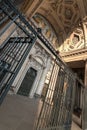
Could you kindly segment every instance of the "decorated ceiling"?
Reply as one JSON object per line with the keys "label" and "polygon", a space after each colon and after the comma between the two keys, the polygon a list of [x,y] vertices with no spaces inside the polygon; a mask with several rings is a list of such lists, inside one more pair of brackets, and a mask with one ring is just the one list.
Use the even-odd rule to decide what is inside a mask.
{"label": "decorated ceiling", "polygon": [[56,21],[57,19],[60,27],[61,27],[61,25],[63,30],[60,31],[65,31],[67,34],[71,29],[71,25],[73,29],[74,25],[76,26],[76,25],[79,21],[80,19],[78,6],[75,0],[47,0],[46,4],[44,1],[44,7],[40,9],[46,10],[46,7],[47,3],[50,7],[50,9],[49,14],[55,14],[56,18],[55,16]]}
{"label": "decorated ceiling", "polygon": [[[23,10],[24,8],[26,11],[25,7],[27,7],[27,9],[26,14],[28,19],[29,19],[37,14],[39,14],[40,18],[41,18],[39,22],[38,22],[40,26],[42,20],[43,21],[45,22],[42,22],[43,26],[42,29],[44,33],[44,30],[47,30],[46,28],[48,28],[47,34],[46,37],[52,40],[52,36],[51,38],[48,37],[53,35],[52,34],[56,37],[55,44],[56,50],[58,50],[62,52],[64,51],[65,52],[69,51],[83,48],[85,46],[84,43],[84,33],[82,23],[82,18],[84,18],[86,12],[84,4],[85,6],[85,0],[30,0],[29,4],[27,0],[26,0],[24,6]],[[27,6],[26,4],[27,2]],[[45,25],[45,29],[44,28]],[[53,34],[52,32],[53,30]],[[47,21],[49,22],[46,22]],[[47,24],[48,23],[50,24]]]}

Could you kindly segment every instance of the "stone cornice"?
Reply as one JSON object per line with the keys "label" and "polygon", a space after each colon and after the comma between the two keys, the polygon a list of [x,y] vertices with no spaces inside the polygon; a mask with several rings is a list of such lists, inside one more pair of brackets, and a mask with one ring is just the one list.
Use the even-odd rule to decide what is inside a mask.
{"label": "stone cornice", "polygon": [[77,50],[75,50],[73,51],[60,53],[60,54],[62,57],[66,57],[74,55],[83,53],[87,52],[87,48],[83,49],[85,48]]}
{"label": "stone cornice", "polygon": [[86,60],[87,58],[87,48],[83,49],[77,50],[74,51],[61,53],[60,55],[64,60],[66,62],[77,61],[82,60]]}

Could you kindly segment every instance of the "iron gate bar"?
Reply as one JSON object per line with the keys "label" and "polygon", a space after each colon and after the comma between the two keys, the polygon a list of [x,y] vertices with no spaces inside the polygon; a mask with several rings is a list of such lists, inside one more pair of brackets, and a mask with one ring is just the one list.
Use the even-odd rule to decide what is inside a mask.
{"label": "iron gate bar", "polygon": [[[55,87],[56,87],[54,91],[54,99],[53,100],[55,105],[54,106],[52,111],[53,115],[52,113],[51,124],[52,127],[54,125],[55,126],[56,125],[57,127],[57,123],[58,121],[56,119],[58,117],[55,117],[59,115],[56,115],[56,112],[60,113],[59,112],[59,108],[60,110],[61,105],[59,106],[57,102],[61,102],[62,95],[62,91],[64,84],[65,73],[61,71],[61,69],[60,67],[58,78],[57,76],[57,81]],[[59,85],[57,85],[58,82]],[[61,91],[60,89],[61,87]],[[59,90],[59,94],[58,92]],[[55,99],[56,99],[56,100],[55,101]],[[61,114],[62,114],[62,113],[61,112]],[[54,118],[55,118],[55,119],[54,119]],[[55,124],[55,123],[56,123],[56,124]]]}
{"label": "iron gate bar", "polygon": [[[10,0],[3,0],[3,2],[4,2],[8,5],[9,5],[10,8],[13,9],[17,16],[19,14],[20,21],[21,21],[26,25],[29,30],[31,30],[32,33],[41,40],[44,45],[51,51],[56,58],[56,61],[59,66],[65,68],[64,70],[65,72],[70,74],[71,76],[76,78],[78,80],[79,80],[79,81],[82,85],[82,87],[85,87],[83,83],[80,81],[77,76],[76,77],[72,70],[68,67],[66,63],[62,61],[60,57],[58,55],[53,47],[47,39],[40,33],[39,34],[37,28],[33,23],[32,25],[28,22],[34,23],[31,21],[27,21],[24,17],[24,15],[23,15],[18,11],[16,7],[14,7],[14,6]],[[21,28],[20,25],[19,27]]]}
{"label": "iron gate bar", "polygon": [[[15,42],[13,42],[17,40],[17,38],[14,38],[14,41],[12,42],[13,46],[11,46],[11,48],[9,48],[6,46],[6,48],[2,49],[4,51],[6,49],[7,51],[4,52],[4,54],[1,54],[4,55],[5,60],[9,58],[9,56],[12,57],[9,55],[9,53],[13,53],[13,50],[15,49],[18,44],[17,43],[16,44],[14,44]],[[7,48],[9,49],[7,50]],[[10,49],[12,50],[10,51]],[[9,41],[8,42],[9,42]],[[3,52],[2,52],[3,53]],[[14,59],[13,59],[14,60]],[[10,63],[11,63],[11,62]]]}
{"label": "iron gate bar", "polygon": [[8,41],[12,34],[16,31],[17,27],[15,28],[14,28],[7,38],[5,40],[1,46],[0,45],[0,49],[2,49]]}
{"label": "iron gate bar", "polygon": [[10,73],[14,74],[14,72],[9,70],[9,69],[4,68],[6,67],[0,66],[0,69],[5,70]]}
{"label": "iron gate bar", "polygon": [[[44,97],[43,101],[43,105],[40,112],[38,119],[38,120],[35,125],[35,129],[38,130],[39,124],[40,119],[42,115],[41,115],[43,111],[45,103],[45,99]],[[55,64],[53,66],[51,75],[49,81],[50,83],[52,76],[52,74],[54,70]],[[45,96],[46,97],[48,90],[47,88],[45,95]],[[48,88],[49,88],[49,87],[48,86]]]}
{"label": "iron gate bar", "polygon": [[[70,99],[74,96],[72,95],[70,95],[71,97],[69,98],[67,98],[69,95],[67,95],[66,100],[67,99],[66,101],[70,101],[68,103],[71,103],[71,106],[70,107],[66,106],[65,105],[63,94],[62,92],[63,92],[63,88],[60,86],[65,84],[64,83],[63,81],[62,83],[62,79],[65,80],[65,73],[63,72],[64,73],[64,77],[62,77],[62,73],[61,73],[61,77],[60,78],[60,74],[58,79],[57,81],[59,84],[54,91],[56,91],[53,93],[57,95],[54,95],[54,103],[55,101],[54,105],[55,104],[53,108],[51,109],[51,104],[47,103],[49,104],[47,104],[46,100],[46,95],[44,100],[43,103],[43,105],[41,111],[36,127],[36,129],[34,130],[40,130],[44,129],[42,130],[48,129],[46,130],[51,129],[53,130],[54,128],[60,130],[60,128],[64,129],[63,128],[65,129],[63,130],[67,129],[65,130],[70,130],[71,126],[70,123],[71,125],[72,114],[73,102],[74,99]],[[68,79],[67,83],[69,80],[68,87],[69,87],[68,91],[70,92],[69,94],[72,92],[73,95],[74,93],[75,89],[73,88],[75,87],[74,84],[75,86],[74,81],[75,79],[71,79],[71,76],[70,78],[68,74]],[[47,114],[46,110],[48,109],[48,105],[49,105],[51,111],[53,109],[54,110],[50,112],[54,113],[50,116],[50,119],[48,125],[46,121],[45,123],[47,115]],[[48,92],[49,94],[49,86],[46,94],[47,95]],[[62,113],[61,114],[61,115],[58,116],[58,112]],[[64,117],[64,113],[63,113],[65,110],[65,114],[66,118]],[[60,106],[57,104],[61,102]],[[62,72],[61,69],[60,67],[60,71]],[[72,80],[72,84],[71,85],[71,80]],[[51,75],[53,73],[52,71]],[[72,100],[72,102],[70,102],[71,100]],[[56,108],[59,107],[59,109]],[[57,117],[57,118],[55,117],[56,115]],[[60,84],[59,82],[60,79]],[[62,89],[58,89],[61,88],[62,88]],[[68,105],[70,104],[65,104]],[[51,77],[52,79],[52,76]],[[56,98],[57,97],[59,98]],[[61,124],[61,127],[60,126]]]}
{"label": "iron gate bar", "polygon": [[[0,54],[1,52],[3,53],[5,49],[5,53],[1,55],[2,56],[2,58],[6,58],[4,60],[6,60],[8,61],[12,64],[15,62],[11,60],[12,57],[15,61],[18,61],[15,59],[15,54],[13,58],[13,53],[12,56],[9,54],[12,53],[12,50],[14,50],[13,46],[15,47],[18,41],[17,41],[17,39],[19,40],[19,38],[18,37],[13,39],[13,43],[15,43],[13,46],[10,46],[10,48],[9,47],[7,47],[7,43],[6,46],[4,47],[5,48],[0,51]],[[36,40],[36,36],[33,35],[33,36],[28,32],[26,30],[21,30],[24,31],[26,35],[27,34],[30,37],[32,38],[32,43],[33,43],[32,45],[35,43]],[[11,16],[8,17],[12,18],[13,21],[11,23],[14,23],[16,19],[15,18],[18,18],[18,15],[17,16],[11,17]],[[22,45],[20,46],[19,50],[17,52],[20,50],[21,47],[22,47],[22,49],[19,55],[22,53],[23,48]],[[4,94],[2,93],[1,97],[3,101],[3,98],[2,97],[4,97],[5,93]],[[12,71],[8,70],[9,73],[11,72],[11,74],[14,74],[14,72],[12,72]],[[9,26],[6,27],[6,28],[4,28],[4,30],[7,29],[11,24],[8,24]],[[12,75],[10,75],[10,76],[7,82],[9,82],[10,78],[13,78],[11,77]],[[3,92],[4,88],[6,89],[5,86],[4,87],[2,87],[2,92]],[[28,40],[28,37],[25,42],[30,42],[30,41],[27,41]],[[16,24],[20,25],[16,21]],[[20,28],[23,29],[22,25]],[[9,51],[11,49],[11,52],[9,53]],[[4,12],[6,13],[4,9]],[[4,31],[1,32],[4,33]],[[28,53],[26,54],[26,57]],[[9,56],[10,56],[10,59],[9,59]],[[12,38],[10,40],[12,40]],[[11,43],[12,41],[10,41]],[[10,62],[9,60],[11,60]],[[10,36],[11,34],[9,35]],[[20,39],[21,39],[21,36]],[[8,55],[7,52],[8,52]],[[23,61],[21,62],[22,63]],[[20,70],[20,67],[19,67]],[[6,74],[5,77],[6,77]],[[15,76],[12,76],[15,77]],[[9,88],[9,87],[6,87]],[[10,14],[11,15],[11,13]],[[12,32],[13,33],[13,31]],[[22,39],[23,40],[23,38]],[[15,42],[14,41],[15,40]],[[8,50],[6,51],[6,50]],[[5,56],[5,55],[7,55]],[[9,85],[10,86],[10,84]],[[9,15],[9,14],[8,15]],[[15,31],[15,30],[14,30]],[[7,41],[7,40],[6,40]],[[9,42],[9,41],[8,41]],[[17,41],[17,42],[16,42]],[[22,42],[22,41],[21,41]],[[23,41],[24,42],[24,41]],[[12,48],[12,49],[11,48]],[[3,51],[3,52],[2,52]],[[1,59],[1,58],[0,58]],[[19,63],[18,63],[19,64]],[[11,69],[11,68],[10,68]],[[15,73],[16,74],[16,73]],[[4,79],[3,79],[4,80]],[[12,80],[11,80],[12,81]],[[2,82],[3,83],[3,82]],[[11,83],[11,82],[10,82]],[[6,93],[7,93],[7,92]],[[2,101],[1,102],[2,102]]]}
{"label": "iron gate bar", "polygon": [[[17,36],[12,43],[13,44],[15,45],[11,46],[10,44],[8,45],[9,42],[8,40],[8,42],[4,47],[4,48],[0,50],[0,53],[3,53],[3,50],[6,50],[2,56],[3,59],[3,56],[7,54],[7,50],[8,52],[13,48],[11,47],[17,46],[13,43],[19,38]],[[6,46],[10,46],[8,47]],[[1,56],[1,55],[0,54],[0,56]]]}
{"label": "iron gate bar", "polygon": [[[75,86],[75,82],[76,80],[80,81],[79,80],[75,75],[61,59],[58,55],[55,50],[50,43],[42,34],[38,32],[38,30],[34,24],[33,25],[27,21],[24,17],[14,6],[11,2],[10,0],[3,0],[2,3],[6,8],[7,9],[5,9],[1,7],[4,12],[12,22],[13,23],[15,23],[20,30],[22,30],[26,36],[24,37],[17,37],[19,36],[12,38],[14,37],[9,38],[8,43],[4,46],[0,52],[1,54],[1,58],[0,60],[3,61],[5,60],[6,62],[7,63],[11,65],[1,83],[1,92],[0,103],[1,103],[9,90],[14,80],[17,75],[27,56],[28,55],[31,48],[34,45],[37,38],[41,40],[44,45],[48,48],[55,57],[54,66],[53,64],[52,72],[50,77],[50,81],[44,98],[39,118],[38,119],[35,130],[45,130],[52,129],[50,130],[56,129],[61,130],[59,129],[70,130],[71,124],[71,120],[72,116],[74,96]],[[55,85],[52,81],[52,78],[54,78],[56,70],[58,75]],[[7,12],[7,10],[12,11],[10,10],[14,10],[14,13],[12,14]],[[63,88],[66,86],[64,86],[67,78],[67,89]],[[60,67],[60,69],[61,70],[57,71],[57,68],[55,68],[55,66]],[[17,19],[15,19],[16,17],[17,15]],[[49,113],[49,117],[47,116]],[[4,69],[2,68],[1,68],[2,70]],[[52,96],[52,97],[49,96],[53,95]],[[58,82],[58,86],[57,84]],[[61,116],[60,114],[61,112]]]}
{"label": "iron gate bar", "polygon": [[[0,35],[1,35],[13,24],[11,23],[15,23],[14,22],[19,16],[20,15],[16,15],[15,17],[14,15],[13,21],[11,21],[4,27],[2,31],[0,31]],[[0,8],[4,14],[5,14],[9,17],[8,18],[13,14],[11,13],[8,12],[9,15],[6,14],[6,12],[7,12],[5,8],[4,10],[2,6]],[[1,21],[2,23],[2,20]]]}
{"label": "iron gate bar", "polygon": [[[0,104],[1,104],[3,100],[10,88],[10,87],[18,73],[21,67],[25,60],[25,59],[27,56],[32,46],[35,44],[36,38],[35,38],[31,41],[32,42],[28,44],[30,44],[27,48],[25,52],[23,54],[20,60],[20,65],[18,61],[18,63],[15,67],[16,70],[14,70],[13,74],[14,73],[12,77],[12,74],[10,76],[7,81],[7,85],[3,87],[5,88],[3,90],[5,91],[1,93],[3,94],[0,95]],[[22,49],[23,49],[23,48],[22,47]],[[16,67],[17,67],[17,68],[16,69]]]}
{"label": "iron gate bar", "polygon": [[[17,40],[16,37],[12,37],[10,38],[10,41],[8,41],[12,43],[12,40],[14,43],[19,43],[19,41],[23,43],[27,43],[27,42],[30,42],[30,39],[28,37],[25,37],[25,38],[24,37],[17,37]],[[15,39],[16,39],[16,40]],[[14,40],[15,40],[15,41]]]}
{"label": "iron gate bar", "polygon": [[[8,49],[6,53],[2,54],[2,57],[4,55],[4,57],[3,58],[5,58],[5,59],[9,60],[8,58],[9,58],[9,53],[13,53],[12,50],[17,49],[15,48],[16,47],[16,44],[13,44],[13,46],[12,45],[10,49],[11,49],[11,51],[9,52],[9,50]],[[12,62],[10,62],[10,65],[14,61],[14,58]],[[22,45],[19,47],[20,50],[20,47],[23,47]],[[18,52],[17,50],[16,52]],[[13,42],[14,43],[14,42]],[[13,48],[14,47],[14,48]],[[7,49],[7,48],[6,48]],[[12,49],[11,49],[12,48]],[[24,48],[23,48],[24,49]],[[2,52],[3,53],[3,52]],[[6,56],[5,56],[6,55]],[[10,56],[11,57],[11,56]],[[7,57],[7,58],[6,58]]]}
{"label": "iron gate bar", "polygon": [[30,35],[28,31],[18,22],[16,21],[19,17],[19,15],[15,16],[14,18],[11,16],[9,14],[6,10],[2,10],[4,11],[5,14],[6,12],[6,16],[7,14],[12,21],[12,23],[15,23],[18,27],[24,31],[24,33],[28,34],[27,35],[27,36],[32,37],[32,35]]}
{"label": "iron gate bar", "polygon": [[0,31],[0,36],[4,34],[3,33],[13,24],[11,23],[15,23],[13,22],[19,17],[17,16],[12,20],[14,21],[9,22],[7,26],[4,27],[2,31]]}
{"label": "iron gate bar", "polygon": [[[25,33],[26,31],[26,34],[29,36],[33,36],[31,37],[35,36],[34,33],[31,35],[29,35],[29,33],[30,28],[28,28],[29,30],[27,31],[27,28],[24,28],[26,27],[28,26],[21,20],[22,24],[16,21],[17,20],[13,20],[15,19],[10,15],[9,14],[6,10],[7,9],[5,9],[1,6],[0,8],[3,10],[6,15],[8,15],[11,20],[14,21],[15,25],[16,23],[18,27],[19,26]],[[10,1],[8,1],[6,5],[6,0],[5,2],[4,0],[2,2],[5,7],[7,7],[8,10],[9,6],[10,5],[8,5]],[[20,13],[15,13],[15,12],[14,10],[14,14],[16,17],[17,15],[19,19],[20,17],[20,15],[19,17]],[[24,23],[25,27],[24,27],[23,27],[22,23],[23,24]],[[22,17],[26,22],[25,17],[24,19],[22,15]],[[10,9],[12,9],[11,7]]]}
{"label": "iron gate bar", "polygon": [[[47,115],[47,120],[49,120],[50,119],[51,109],[49,109],[49,105],[50,103],[50,107],[52,107],[51,101],[50,99],[48,104],[47,98],[45,101],[46,106],[47,105],[48,105],[47,110],[45,108],[45,112],[44,115],[48,114],[49,113],[48,117]],[[48,97],[51,97],[54,91],[55,87],[54,88],[55,80],[54,82],[50,82],[49,85],[49,91],[48,89],[49,92],[47,94]],[[53,71],[51,76],[49,77],[52,79],[56,78],[55,75],[55,73],[60,69],[58,69],[56,64],[54,64],[54,67],[56,67],[54,71]],[[46,121],[44,125],[48,127],[49,126],[48,121],[47,123]],[[50,79],[50,81],[51,81],[51,80]]]}
{"label": "iron gate bar", "polygon": [[[20,17],[21,21],[23,21],[32,32],[43,42],[41,43],[44,43],[49,50],[54,54],[54,57],[55,55],[58,61],[58,63],[61,67],[61,65],[65,65],[63,66],[66,67],[68,71],[70,71],[72,74],[73,77],[74,73],[67,67],[66,63],[64,63],[58,55],[55,50],[46,38],[40,33],[37,32],[39,31],[35,31],[38,29],[32,28],[36,26],[34,26],[32,27],[29,23],[19,11],[15,8],[14,7],[12,3],[10,2],[12,1],[6,0],[2,0],[4,1],[8,4],[6,5],[10,5],[8,6],[14,10],[16,14],[19,14],[19,19]],[[60,62],[59,63],[59,61],[60,61]],[[60,65],[60,63],[61,63],[61,64]]]}
{"label": "iron gate bar", "polygon": [[[9,18],[8,15],[5,17],[0,21],[0,26],[2,24]],[[12,11],[8,14],[11,15],[12,15],[13,11]],[[4,12],[2,11],[2,9],[0,13]]]}

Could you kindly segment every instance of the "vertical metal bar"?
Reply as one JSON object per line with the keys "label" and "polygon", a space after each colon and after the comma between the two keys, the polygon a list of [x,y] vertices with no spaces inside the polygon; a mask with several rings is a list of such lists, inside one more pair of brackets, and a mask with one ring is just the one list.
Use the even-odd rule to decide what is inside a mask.
{"label": "vertical metal bar", "polygon": [[35,37],[32,41],[32,43],[30,43],[30,47],[29,45],[24,53],[23,57],[22,57],[19,65],[15,71],[14,75],[11,77],[10,75],[9,79],[10,77],[10,82],[9,80],[8,78],[8,83],[6,87],[5,85],[5,89],[3,93],[1,94],[0,99],[0,104],[1,104],[4,98],[9,90],[11,85],[13,82],[21,67],[25,60],[25,59],[27,56],[33,45],[35,44],[36,39]]}
{"label": "vertical metal bar", "polygon": [[[44,110],[45,102],[46,99],[44,99],[43,102],[43,104],[38,118],[35,128],[35,130],[38,130],[40,127],[40,123],[43,111]],[[53,64],[52,72],[50,78],[49,82],[51,79],[51,77],[54,69],[54,65]],[[48,88],[46,92],[45,97],[46,97],[49,87]]]}
{"label": "vertical metal bar", "polygon": [[[4,7],[5,6],[5,9],[4,9],[3,7],[3,11],[12,21],[12,23],[15,23],[18,28],[23,31],[25,35],[24,37],[25,41],[23,44],[23,38],[19,37],[14,38],[12,42],[10,40],[7,42],[11,42],[11,43],[9,43],[4,47],[3,51],[0,51],[2,59],[3,60],[4,60],[11,64],[10,70],[14,72],[12,73],[8,73],[8,76],[4,85],[2,85],[2,91],[0,99],[0,103],[2,102],[8,91],[10,87],[18,73],[27,56],[28,55],[30,50],[35,43],[36,39],[36,35],[41,40],[52,53],[56,58],[56,62],[55,60],[54,63],[51,74],[50,79],[49,85],[46,92],[43,102],[40,114],[38,119],[37,122],[35,130],[41,130],[47,128],[45,129],[56,130],[70,130],[72,114],[73,110],[74,94],[75,89],[74,88],[73,84],[75,83],[76,78],[74,78],[74,74],[70,71],[66,65],[57,55],[55,51],[52,46],[51,46],[47,40],[42,34],[38,34],[37,30],[34,26],[32,27],[21,14],[18,10],[14,8],[13,4],[8,0],[4,0],[3,3]],[[68,86],[65,94],[64,92],[65,78],[68,77],[68,78],[67,82]],[[28,44],[26,41],[26,37],[25,36],[28,36],[30,40]],[[13,12],[14,16],[6,10],[4,10],[7,9],[10,11],[14,10]],[[60,70],[58,71],[57,72],[57,67],[60,66],[61,66]],[[47,117],[48,111],[51,114]],[[4,51],[4,54],[1,53]],[[55,75],[55,74],[57,74],[56,78]],[[72,75],[72,76],[70,75],[71,73]],[[54,79],[55,76],[56,79]],[[47,122],[45,121],[48,120]],[[48,99],[49,97],[49,101]],[[71,104],[70,102],[71,100]]]}

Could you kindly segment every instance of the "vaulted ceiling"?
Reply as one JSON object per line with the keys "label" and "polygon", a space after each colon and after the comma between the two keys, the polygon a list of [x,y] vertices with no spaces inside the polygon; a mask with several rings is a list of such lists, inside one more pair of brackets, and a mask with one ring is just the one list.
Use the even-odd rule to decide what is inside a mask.
{"label": "vaulted ceiling", "polygon": [[79,22],[80,18],[78,6],[76,2],[72,0],[46,0],[48,1],[44,1],[42,5],[39,9],[38,12],[42,12],[40,13],[45,16],[52,24],[52,26],[53,24],[55,28],[58,28],[58,30],[55,30],[59,33],[63,32],[64,34],[64,32],[67,33],[75,26],[77,26],[75,25]]}
{"label": "vaulted ceiling", "polygon": [[[86,16],[86,12],[87,12],[85,4],[87,4],[87,0],[25,0],[24,3],[21,8],[24,13],[26,13],[27,18],[29,19],[37,13],[38,13],[45,17],[45,19],[49,21],[50,25],[51,24],[55,31],[59,39],[59,44],[60,46],[63,42],[65,45],[67,41],[67,44],[71,44],[68,42],[70,42],[74,43],[73,45],[69,45],[68,49],[65,49],[65,51],[68,50],[72,50],[74,47],[74,45],[76,49],[78,45],[79,47],[80,41],[82,43],[84,39],[82,38],[84,37],[83,34],[82,23],[82,19]],[[75,42],[79,43],[77,46],[77,44],[75,44]],[[81,47],[83,46],[82,44]],[[64,47],[60,47],[62,48]],[[59,49],[61,50],[63,49]],[[72,40],[69,40],[70,39]]]}
{"label": "vaulted ceiling", "polygon": [[[26,0],[24,5],[23,8],[26,12],[27,10],[27,16],[30,17],[31,12],[32,12],[32,16],[35,12],[38,12],[44,16],[45,16],[46,20],[47,18],[49,22],[53,25],[56,30],[57,28],[56,32],[61,33],[63,30],[63,34],[64,32],[66,33],[70,31],[76,26],[77,26],[80,21],[80,16],[81,18],[79,8],[77,3],[76,0],[29,0],[31,1]],[[30,12],[30,8],[32,8],[32,11],[31,10]],[[34,13],[33,11],[34,8]],[[36,6],[36,10],[35,8]]]}

